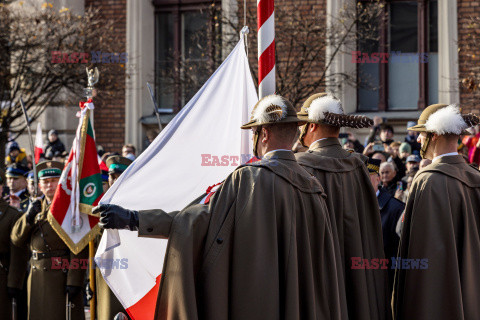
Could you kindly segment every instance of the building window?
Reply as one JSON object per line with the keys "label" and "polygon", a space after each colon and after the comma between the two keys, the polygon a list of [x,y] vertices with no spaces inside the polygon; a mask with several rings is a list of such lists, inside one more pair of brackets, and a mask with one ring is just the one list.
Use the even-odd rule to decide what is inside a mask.
{"label": "building window", "polygon": [[[363,41],[359,39],[357,49],[357,80],[359,85],[357,91],[357,105],[359,111],[386,111],[417,110],[438,102],[438,0],[430,0],[406,1],[402,0],[386,0],[384,8],[387,19],[378,23],[378,40],[370,41]],[[362,5],[368,6],[370,1],[360,1]]]}
{"label": "building window", "polygon": [[221,5],[221,1],[181,0],[153,0],[155,8],[155,78],[156,94],[159,108],[165,108],[177,111],[191,98],[212,73],[219,57],[220,47],[220,35],[219,12]]}

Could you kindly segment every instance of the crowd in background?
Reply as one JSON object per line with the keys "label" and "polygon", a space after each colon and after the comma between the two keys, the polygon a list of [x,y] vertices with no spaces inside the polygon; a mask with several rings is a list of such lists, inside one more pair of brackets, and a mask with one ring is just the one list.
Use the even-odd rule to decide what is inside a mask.
{"label": "crowd in background", "polygon": [[[16,141],[10,141],[6,147],[5,168],[5,176],[0,187],[0,192],[5,200],[12,206],[24,212],[27,208],[29,196],[34,194],[34,179],[33,168],[34,158],[25,148],[20,146]],[[65,147],[64,143],[59,139],[57,130],[51,129],[47,135],[47,140],[44,145],[44,149],[37,162],[40,163],[46,160],[58,161],[64,163],[67,161],[69,154]],[[122,148],[121,152],[105,152],[101,146],[97,147],[99,158],[99,162],[105,184],[108,182],[108,170],[105,165],[107,157],[116,155],[120,155],[134,161],[136,156],[136,149],[134,145],[130,144],[126,144]]]}
{"label": "crowd in background", "polygon": [[[385,189],[388,193],[402,202],[406,202],[413,178],[418,171],[431,163],[431,160],[420,158],[420,145],[417,141],[418,133],[406,130],[406,135],[403,141],[395,138],[395,132],[392,125],[389,124],[380,117],[374,117],[374,124],[363,144],[351,132],[341,135],[341,142],[344,149],[351,150],[358,153],[362,153],[367,156],[373,159],[381,160],[380,171],[381,188]],[[480,125],[472,130],[471,135],[464,136],[458,143],[458,152],[464,157],[467,162],[476,167],[480,167]],[[415,122],[411,121],[407,123],[407,128],[414,126]]]}

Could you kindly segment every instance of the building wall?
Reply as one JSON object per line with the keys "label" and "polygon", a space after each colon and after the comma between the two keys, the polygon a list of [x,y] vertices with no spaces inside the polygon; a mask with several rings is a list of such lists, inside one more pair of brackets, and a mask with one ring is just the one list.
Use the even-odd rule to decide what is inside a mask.
{"label": "building wall", "polygon": [[[478,31],[479,26],[477,25],[476,30],[469,27],[471,23],[471,17],[480,17],[480,2],[471,0],[457,0],[458,20],[458,42],[459,50],[458,54],[459,58],[459,81],[471,75],[473,71],[471,67],[476,68],[477,78],[480,67],[480,57],[478,45],[480,42]],[[476,114],[480,116],[480,107],[478,103],[480,96],[480,88],[478,88],[472,92],[461,86],[460,95],[460,102],[463,109]],[[472,33],[477,33],[477,46],[473,47],[470,44],[469,38]]]}
{"label": "building wall", "polygon": [[[96,135],[96,141],[97,145],[101,145],[107,152],[121,152],[122,147],[125,142],[125,81],[125,77],[118,78],[118,89],[113,97],[107,100],[95,102],[94,123]],[[107,19],[111,19],[115,21],[115,31],[121,34],[122,52],[126,51],[126,38],[127,0],[85,0],[85,8],[92,7],[101,10],[101,14]],[[101,78],[101,68],[99,68]],[[102,95],[100,90],[99,95]]]}

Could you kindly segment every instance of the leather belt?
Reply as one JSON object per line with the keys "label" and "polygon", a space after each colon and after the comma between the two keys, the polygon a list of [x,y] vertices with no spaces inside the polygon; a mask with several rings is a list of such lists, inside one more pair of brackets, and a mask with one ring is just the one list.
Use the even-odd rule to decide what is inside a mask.
{"label": "leather belt", "polygon": [[41,252],[34,250],[32,252],[32,259],[34,260],[38,260],[46,258],[54,257],[65,256],[70,254],[70,251],[68,250],[58,250],[47,252]]}

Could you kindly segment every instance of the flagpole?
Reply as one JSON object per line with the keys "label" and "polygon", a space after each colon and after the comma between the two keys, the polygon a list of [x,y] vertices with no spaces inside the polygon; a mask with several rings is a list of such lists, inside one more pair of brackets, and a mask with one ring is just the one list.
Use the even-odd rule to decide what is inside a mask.
{"label": "flagpole", "polygon": [[93,260],[95,252],[94,252],[95,247],[94,242],[92,239],[89,243],[89,272],[90,284],[90,288],[92,291],[92,298],[90,301],[90,318],[91,320],[95,320],[96,318],[96,282],[94,264],[94,260]]}
{"label": "flagpole", "polygon": [[274,0],[257,0],[257,6],[258,50],[258,72],[259,94],[259,98],[262,98],[268,95],[275,93],[275,32],[274,9]]}

